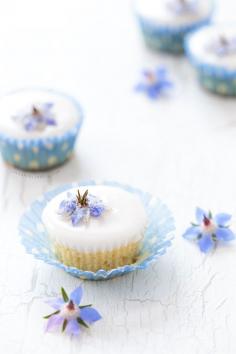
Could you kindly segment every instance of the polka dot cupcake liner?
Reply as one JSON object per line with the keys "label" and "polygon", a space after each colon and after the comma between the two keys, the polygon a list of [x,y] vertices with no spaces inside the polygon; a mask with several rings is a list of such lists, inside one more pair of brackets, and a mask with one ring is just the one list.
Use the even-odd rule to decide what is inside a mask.
{"label": "polka dot cupcake liner", "polygon": [[236,70],[228,70],[225,68],[204,63],[204,62],[197,58],[193,55],[190,49],[190,45],[189,45],[191,38],[190,34],[185,41],[185,51],[188,58],[190,62],[196,70],[199,80],[202,86],[208,90],[214,93],[224,96],[236,96]]}
{"label": "polka dot cupcake liner", "polygon": [[236,96],[236,74],[234,78],[227,79],[229,78],[215,76],[211,74],[207,74],[201,70],[198,70],[199,78],[199,80],[203,87],[214,93],[224,96]]}
{"label": "polka dot cupcake liner", "polygon": [[11,165],[24,170],[32,170],[32,171],[48,169],[52,167],[57,166],[65,162],[71,155],[73,151],[76,139],[80,128],[80,124],[63,135],[58,137],[54,137],[49,139],[35,140],[18,140],[6,137],[2,135],[0,137],[0,141],[2,156],[5,161]]}
{"label": "polka dot cupcake liner", "polygon": [[74,99],[63,94],[68,99],[72,101],[76,106],[80,115],[80,119],[76,125],[71,129],[65,132],[64,134],[56,136],[44,138],[28,139],[18,139],[10,137],[0,133],[0,148],[2,156],[5,162],[18,168],[23,170],[38,171],[46,170],[63,164],[72,155],[77,137],[83,121],[83,117],[81,107]]}
{"label": "polka dot cupcake liner", "polygon": [[[19,233],[21,241],[27,253],[31,254],[36,258],[65,271],[73,276],[89,280],[104,280],[120,276],[133,271],[146,268],[154,261],[166,253],[167,250],[171,245],[175,228],[172,214],[166,205],[158,199],[142,191],[130,186],[120,184],[116,182],[108,181],[97,183],[93,181],[86,181],[79,183],[75,183],[64,185],[44,194],[41,198],[37,199],[29,208],[21,218],[19,226]],[[101,269],[95,272],[91,271],[87,271],[63,264],[55,255],[47,232],[42,221],[42,214],[45,207],[50,200],[63,191],[85,185],[87,186],[96,184],[102,184],[116,187],[138,195],[143,204],[148,216],[148,225],[142,242],[139,256],[135,263],[109,270],[105,270]]]}
{"label": "polka dot cupcake liner", "polygon": [[187,26],[181,26],[172,28],[161,26],[154,24],[139,16],[138,17],[138,21],[140,25],[144,38],[145,42],[150,49],[157,50],[167,52],[174,54],[182,54],[184,51],[184,39],[190,32],[195,30],[209,23],[211,18],[211,15],[203,20],[199,21]]}

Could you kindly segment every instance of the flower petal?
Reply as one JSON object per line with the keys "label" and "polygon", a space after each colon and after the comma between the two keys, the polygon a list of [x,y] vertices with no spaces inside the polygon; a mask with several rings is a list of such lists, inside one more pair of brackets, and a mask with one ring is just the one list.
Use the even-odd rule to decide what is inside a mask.
{"label": "flower petal", "polygon": [[234,234],[230,229],[226,228],[217,228],[215,232],[216,236],[218,240],[229,241],[230,241],[234,239],[235,239],[235,235]]}
{"label": "flower petal", "polygon": [[54,103],[50,102],[46,102],[42,104],[42,109],[46,111],[51,110],[51,109],[54,105]]}
{"label": "flower petal", "polygon": [[208,216],[208,213],[207,213],[202,209],[198,207],[197,206],[195,214],[196,220],[199,224],[201,224],[204,218],[204,216]]}
{"label": "flower petal", "polygon": [[229,214],[225,213],[221,213],[216,215],[215,216],[215,220],[217,224],[223,226],[227,225],[227,223],[231,220],[232,216]]}
{"label": "flower petal", "polygon": [[156,85],[153,85],[147,88],[147,94],[149,98],[154,99],[158,98],[159,94],[160,94],[160,90],[159,89]]}
{"label": "flower petal", "polygon": [[199,239],[198,243],[201,251],[205,253],[207,253],[213,249],[214,245],[214,241],[212,239],[211,235],[205,234],[204,236]]}
{"label": "flower petal", "polygon": [[80,208],[82,207],[76,207],[71,216],[71,219],[73,226],[79,225],[78,224],[84,217],[85,219],[88,214],[89,216],[89,208],[84,208],[86,207]]}
{"label": "flower petal", "polygon": [[48,125],[56,125],[56,123],[54,119],[49,117],[45,117],[45,123]]}
{"label": "flower petal", "polygon": [[198,236],[199,234],[200,236],[201,232],[200,228],[196,226],[192,226],[187,229],[183,235],[184,238],[188,240],[196,240]]}
{"label": "flower petal", "polygon": [[51,316],[48,320],[46,328],[46,331],[50,331],[58,327],[63,323],[64,319],[59,315],[55,315]]}
{"label": "flower petal", "polygon": [[140,83],[136,85],[135,88],[136,91],[146,91],[146,87],[148,86],[144,85],[146,84]]}
{"label": "flower petal", "polygon": [[75,303],[78,305],[80,304],[83,293],[83,290],[81,286],[78,287],[73,291],[72,292],[70,295],[70,299]]}
{"label": "flower petal", "polygon": [[84,308],[80,309],[80,316],[85,322],[89,323],[89,324],[99,320],[102,318],[98,311],[96,309],[89,307]]}
{"label": "flower petal", "polygon": [[46,303],[52,307],[57,310],[59,310],[64,303],[63,299],[59,298],[55,298],[57,299],[51,299],[46,301]]}
{"label": "flower petal", "polygon": [[165,80],[163,80],[163,82],[161,84],[163,90],[167,89],[167,90],[174,87],[174,85],[171,81]]}
{"label": "flower petal", "polygon": [[102,204],[94,204],[89,207],[90,215],[94,217],[97,217],[102,216],[100,215],[104,212],[105,208]]}
{"label": "flower petal", "polygon": [[162,79],[162,80],[166,78],[168,73],[166,68],[163,66],[161,66],[157,68],[155,74],[159,80]]}
{"label": "flower petal", "polygon": [[78,335],[80,331],[80,328],[78,323],[77,320],[74,319],[69,321],[68,322],[66,329],[66,333],[74,335]]}

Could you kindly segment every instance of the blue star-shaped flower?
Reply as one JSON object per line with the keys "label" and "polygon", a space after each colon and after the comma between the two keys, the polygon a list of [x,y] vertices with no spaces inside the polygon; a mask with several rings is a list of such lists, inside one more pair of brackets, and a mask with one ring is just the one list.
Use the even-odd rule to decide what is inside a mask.
{"label": "blue star-shaped flower", "polygon": [[228,225],[231,219],[231,215],[224,213],[216,214],[213,218],[211,212],[206,212],[200,208],[196,208],[196,223],[193,223],[192,226],[187,229],[183,235],[184,238],[188,240],[196,240],[198,244],[201,251],[206,253],[212,250],[218,241],[223,241],[227,242],[235,239],[235,235],[230,229]]}
{"label": "blue star-shaped flower", "polygon": [[154,70],[155,71],[148,70],[144,70],[143,73],[143,81],[136,86],[137,91],[146,93],[149,98],[154,99],[155,99],[166,93],[173,87],[173,83],[169,80],[168,75],[167,69],[164,67],[159,67]]}
{"label": "blue star-shaped flower", "polygon": [[91,304],[87,305],[80,305],[81,300],[83,295],[83,290],[81,286],[79,286],[68,296],[64,288],[61,288],[62,297],[47,301],[50,306],[54,308],[54,312],[44,317],[48,322],[46,327],[46,331],[51,331],[55,329],[61,328],[62,332],[72,335],[78,335],[81,330],[81,326],[88,327],[89,324],[92,324],[102,318],[98,311],[93,308]]}
{"label": "blue star-shaped flower", "polygon": [[29,132],[36,131],[43,131],[48,126],[54,126],[57,124],[54,115],[53,111],[52,111],[54,104],[50,102],[45,102],[47,103],[36,104],[38,105],[33,105],[30,109],[28,108],[12,118],[21,125],[25,130]]}
{"label": "blue star-shaped flower", "polygon": [[168,8],[176,14],[179,15],[195,12],[197,9],[198,1],[196,0],[169,0],[167,3]]}
{"label": "blue star-shaped flower", "polygon": [[232,37],[228,37],[222,34],[217,38],[212,41],[209,47],[210,51],[212,51],[219,56],[224,56],[234,54],[236,53],[236,36]]}
{"label": "blue star-shaped flower", "polygon": [[84,221],[88,221],[90,217],[99,217],[105,212],[106,208],[103,202],[97,197],[90,194],[89,195],[87,190],[84,195],[85,196],[79,194],[79,197],[68,192],[67,194],[67,198],[61,201],[60,206],[59,204],[58,214],[67,218],[70,220],[73,226],[77,226]]}

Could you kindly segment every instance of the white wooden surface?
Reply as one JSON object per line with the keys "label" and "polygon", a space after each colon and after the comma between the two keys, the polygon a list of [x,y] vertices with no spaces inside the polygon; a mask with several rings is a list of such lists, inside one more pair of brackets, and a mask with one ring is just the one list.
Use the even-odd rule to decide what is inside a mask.
{"label": "white wooden surface", "polygon": [[[236,262],[236,243],[226,247],[219,248],[212,254],[204,257],[193,244],[181,239],[181,233],[194,217],[194,209],[197,205],[217,211],[226,211],[236,215],[236,168],[235,164],[236,148],[236,100],[222,99],[206,93],[199,88],[192,70],[185,59],[161,56],[150,52],[143,46],[132,12],[131,3],[126,0],[76,0],[50,1],[11,0],[1,3],[0,22],[0,92],[29,85],[60,88],[78,97],[84,107],[86,118],[77,147],[76,157],[63,167],[50,173],[36,174],[23,174],[8,168],[0,161],[0,342],[1,352],[7,354],[50,354],[54,352],[58,354],[143,353],[178,354],[236,354],[235,330],[236,292],[235,268]],[[168,253],[149,269],[107,282],[84,282],[85,301],[94,304],[101,312],[104,319],[77,339],[58,334],[44,334],[42,316],[51,311],[44,303],[44,298],[55,296],[62,285],[70,292],[80,281],[57,269],[37,261],[25,253],[18,240],[17,226],[21,213],[40,194],[60,184],[91,178],[116,180],[134,185],[157,195],[165,201],[174,212],[177,229],[175,241]],[[133,87],[139,79],[139,70],[145,66],[154,66],[165,62],[176,82],[176,90],[172,98],[151,102],[143,96],[134,94]],[[236,8],[233,0],[221,0],[221,10],[217,15],[220,20],[233,20]]]}

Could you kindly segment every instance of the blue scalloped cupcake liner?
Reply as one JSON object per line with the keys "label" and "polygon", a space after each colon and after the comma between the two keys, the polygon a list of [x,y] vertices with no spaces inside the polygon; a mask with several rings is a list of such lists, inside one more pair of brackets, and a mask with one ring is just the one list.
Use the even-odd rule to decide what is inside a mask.
{"label": "blue scalloped cupcake liner", "polygon": [[220,78],[216,76],[211,75],[208,75],[199,70],[198,72],[199,80],[202,86],[208,90],[214,93],[218,94],[222,96],[236,96],[236,76],[232,79]]}
{"label": "blue scalloped cupcake liner", "polygon": [[[87,181],[80,183],[74,183],[61,186],[51,191],[46,193],[40,198],[34,202],[21,218],[19,225],[19,233],[21,241],[27,253],[34,255],[34,257],[59,268],[76,277],[89,280],[104,280],[123,275],[136,270],[147,268],[150,263],[166,253],[167,248],[171,246],[171,242],[175,228],[174,223],[174,218],[166,205],[159,200],[142,191],[129,186],[120,184],[116,182],[106,181],[99,183],[92,181]],[[101,269],[96,272],[86,271],[65,265],[58,260],[54,254],[50,241],[49,236],[42,222],[42,213],[45,207],[50,200],[60,193],[68,189],[78,187],[84,185],[95,185],[102,184],[116,187],[138,195],[143,204],[148,216],[148,226],[145,233],[138,259],[135,263],[107,271]]]}
{"label": "blue scalloped cupcake liner", "polygon": [[69,100],[76,106],[80,115],[80,119],[76,125],[71,129],[60,135],[46,138],[28,139],[17,139],[0,133],[0,151],[5,162],[18,168],[23,170],[38,171],[46,170],[63,164],[72,155],[78,134],[83,122],[83,117],[82,110],[78,102],[73,98],[63,93],[52,90],[46,90],[46,91],[55,93],[67,98]]}
{"label": "blue scalloped cupcake liner", "polygon": [[185,49],[186,55],[192,65],[196,70],[199,80],[199,81],[203,87],[212,92],[224,96],[236,96],[236,70],[228,70],[225,68],[205,63],[204,60],[199,60],[201,59],[195,57],[191,51],[190,47],[190,43],[193,33],[187,36],[185,40]]}
{"label": "blue scalloped cupcake liner", "polygon": [[184,51],[184,40],[186,36],[191,32],[205,25],[210,23],[211,18],[212,14],[208,17],[200,21],[194,23],[190,25],[175,27],[171,27],[159,26],[147,20],[140,16],[138,16],[138,20],[144,37],[145,43],[152,49],[167,52],[174,54],[182,54]]}

